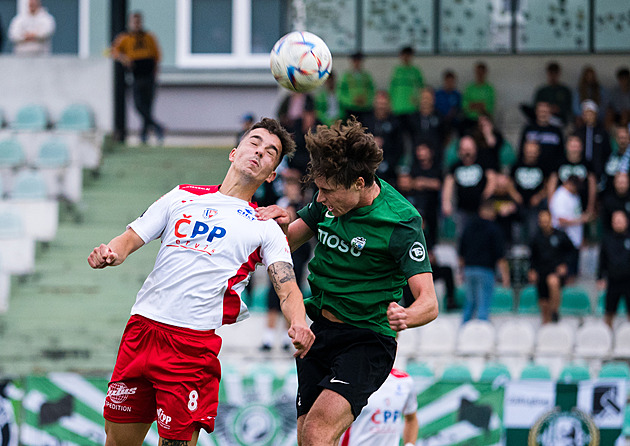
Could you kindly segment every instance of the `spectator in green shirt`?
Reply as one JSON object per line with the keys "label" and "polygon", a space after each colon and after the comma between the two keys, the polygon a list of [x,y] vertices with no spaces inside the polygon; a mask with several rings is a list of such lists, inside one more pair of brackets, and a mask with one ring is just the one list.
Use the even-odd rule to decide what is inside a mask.
{"label": "spectator in green shirt", "polygon": [[363,68],[364,55],[360,51],[351,55],[351,68],[345,72],[343,74],[338,87],[339,100],[345,117],[353,115],[361,122],[364,122],[364,117],[372,113],[375,93],[375,86],[371,74]]}
{"label": "spectator in green shirt", "polygon": [[322,88],[317,91],[314,98],[316,115],[318,121],[326,125],[332,125],[336,120],[341,118],[342,111],[340,107],[335,72],[331,72],[328,77]]}
{"label": "spectator in green shirt", "polygon": [[467,85],[463,93],[463,110],[466,122],[464,127],[467,129],[476,124],[478,117],[482,114],[493,115],[495,102],[495,91],[493,86],[487,82],[487,67],[485,63],[481,62],[477,62],[474,67],[475,81]]}

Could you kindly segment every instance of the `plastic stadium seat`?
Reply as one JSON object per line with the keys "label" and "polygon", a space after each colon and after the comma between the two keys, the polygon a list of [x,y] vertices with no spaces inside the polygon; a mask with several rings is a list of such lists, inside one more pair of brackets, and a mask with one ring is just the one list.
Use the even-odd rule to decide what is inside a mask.
{"label": "plastic stadium seat", "polygon": [[514,294],[512,288],[495,287],[491,307],[491,314],[495,314],[508,313],[512,312],[514,307]]}
{"label": "plastic stadium seat", "polygon": [[7,313],[9,306],[10,288],[11,282],[10,277],[6,270],[7,269],[3,269],[1,259],[0,260],[0,314]]}
{"label": "plastic stadium seat", "polygon": [[587,322],[579,328],[576,333],[575,350],[574,352],[576,357],[585,358],[605,358],[611,353],[613,342],[613,334],[609,326],[600,320]]}
{"label": "plastic stadium seat", "polygon": [[23,219],[21,215],[14,211],[8,209],[0,210],[0,238],[5,239],[14,238],[18,238],[22,235],[23,231]]}
{"label": "plastic stadium seat", "polygon": [[479,379],[479,382],[493,382],[500,377],[505,377],[508,381],[511,377],[510,371],[507,366],[501,363],[490,362],[486,364],[483,370]]}
{"label": "plastic stadium seat", "polygon": [[90,107],[85,104],[72,104],[64,109],[60,118],[55,127],[60,130],[79,131],[88,131],[93,130],[95,126],[93,113]]}
{"label": "plastic stadium seat", "polygon": [[533,353],[536,335],[534,328],[529,322],[518,319],[513,319],[507,321],[501,325],[497,332],[497,338],[496,353],[500,356],[527,356]]}
{"label": "plastic stadium seat", "polygon": [[419,334],[419,338],[416,352],[419,357],[430,356],[448,356],[453,354],[455,350],[457,327],[451,320],[443,318],[439,318],[434,321],[424,326],[417,328]]}
{"label": "plastic stadium seat", "polygon": [[477,320],[471,320],[464,324],[460,329],[457,336],[457,354],[462,355],[485,356],[494,352],[495,342],[495,328],[489,321]]}
{"label": "plastic stadium seat", "polygon": [[48,199],[9,199],[0,201],[0,212],[5,209],[21,216],[23,220],[23,226],[22,230],[25,235],[32,238],[37,241],[48,242],[52,241],[56,238],[59,222],[59,201]]}
{"label": "plastic stadium seat", "polygon": [[520,378],[522,380],[551,380],[551,374],[549,369],[547,366],[539,364],[532,364],[530,363],[522,370]]}
{"label": "plastic stadium seat", "polygon": [[615,361],[603,364],[599,372],[598,377],[601,378],[619,378],[623,379],[630,380],[630,367],[627,362]]}
{"label": "plastic stadium seat", "polygon": [[16,175],[14,184],[10,193],[9,194],[9,198],[14,199],[45,199],[48,195],[48,190],[46,182],[44,178],[40,172],[33,170],[24,170]]}
{"label": "plastic stadium seat", "polygon": [[3,270],[7,273],[13,275],[24,275],[33,273],[35,269],[35,243],[33,239],[28,237],[24,234],[21,216],[5,210],[0,213],[0,258],[11,260],[3,262]]}
{"label": "plastic stadium seat", "polygon": [[518,313],[523,314],[535,314],[539,313],[538,299],[538,295],[536,287],[532,285],[528,285],[522,289],[519,295]]}
{"label": "plastic stadium seat", "polygon": [[450,364],[445,367],[442,374],[441,381],[447,382],[456,383],[472,382],[472,375],[470,370],[467,365],[463,364]]}
{"label": "plastic stadium seat", "polygon": [[13,138],[0,140],[0,168],[14,168],[22,166],[25,164],[26,160],[25,154],[19,141]]}
{"label": "plastic stadium seat", "polygon": [[52,138],[45,141],[40,148],[35,162],[38,168],[61,168],[69,165],[71,160],[69,147],[63,139],[59,138]]}
{"label": "plastic stadium seat", "polygon": [[630,358],[630,322],[625,322],[616,327],[614,334],[614,347],[613,351],[612,356],[616,358]]}
{"label": "plastic stadium seat", "polygon": [[517,160],[517,156],[516,152],[511,144],[506,140],[505,140],[503,144],[499,150],[499,162],[501,167],[511,167],[515,164]]}
{"label": "plastic stadium seat", "polygon": [[590,374],[589,370],[586,366],[578,364],[566,364],[562,369],[559,376],[558,381],[565,383],[571,383],[584,380],[590,380]]}
{"label": "plastic stadium seat", "polygon": [[581,287],[577,286],[572,286],[563,288],[562,293],[562,297],[559,311],[561,315],[586,316],[591,314],[591,302],[587,291]]}
{"label": "plastic stadium seat", "polygon": [[574,334],[571,328],[564,324],[546,324],[539,328],[537,336],[535,351],[536,355],[543,356],[568,357],[572,353],[574,342]]}
{"label": "plastic stadium seat", "polygon": [[41,131],[46,129],[48,125],[48,115],[44,106],[36,104],[30,104],[24,106],[18,110],[15,120],[12,123],[11,127],[16,130]]}
{"label": "plastic stadium seat", "polygon": [[413,377],[420,377],[431,378],[435,376],[431,368],[427,364],[423,363],[413,362],[409,362],[405,368],[406,373]]}

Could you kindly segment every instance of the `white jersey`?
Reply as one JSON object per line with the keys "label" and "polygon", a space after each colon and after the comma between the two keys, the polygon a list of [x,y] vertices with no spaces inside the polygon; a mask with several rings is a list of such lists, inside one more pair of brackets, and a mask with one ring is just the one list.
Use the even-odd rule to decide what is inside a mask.
{"label": "white jersey", "polygon": [[180,185],[152,204],[144,214],[129,225],[145,243],[161,237],[161,244],[154,267],[138,293],[130,314],[138,314],[162,323],[199,330],[210,330],[245,319],[250,315],[240,296],[257,264],[262,262],[266,267],[277,262],[292,263],[290,251],[286,237],[274,220],[260,221],[256,218],[253,205],[243,200],[221,194],[216,186]]}
{"label": "white jersey", "polygon": [[578,219],[582,213],[581,201],[579,195],[570,193],[564,186],[560,186],[554,193],[551,198],[549,204],[549,209],[552,219],[552,223],[553,227],[564,231],[577,249],[581,247],[583,239],[583,224],[580,223],[564,227],[561,227],[559,219],[562,218],[573,220]]}
{"label": "white jersey", "polygon": [[403,432],[405,415],[414,414],[418,410],[417,397],[414,387],[413,379],[406,373],[393,369],[381,387],[369,397],[367,405],[363,409],[358,417],[343,435],[340,442],[340,446],[398,446]]}

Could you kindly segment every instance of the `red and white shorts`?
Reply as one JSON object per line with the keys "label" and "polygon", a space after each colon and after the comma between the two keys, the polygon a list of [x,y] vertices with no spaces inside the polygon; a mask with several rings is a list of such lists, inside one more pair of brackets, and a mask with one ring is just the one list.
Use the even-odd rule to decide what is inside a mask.
{"label": "red and white shorts", "polygon": [[218,403],[218,397],[221,368],[217,357],[223,340],[213,331],[200,331],[163,324],[134,314],[130,319],[123,334],[114,371],[109,385],[104,408],[104,418],[114,423],[151,423],[157,419],[159,436],[166,439],[189,441],[194,431],[204,428],[208,432],[213,432]]}

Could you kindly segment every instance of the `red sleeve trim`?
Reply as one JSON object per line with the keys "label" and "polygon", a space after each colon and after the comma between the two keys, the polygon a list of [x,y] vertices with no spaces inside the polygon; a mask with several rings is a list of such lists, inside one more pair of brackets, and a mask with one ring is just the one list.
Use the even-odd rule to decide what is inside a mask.
{"label": "red sleeve trim", "polygon": [[410,375],[402,371],[396,369],[392,369],[391,373],[394,377],[399,378],[405,378],[410,376]]}
{"label": "red sleeve trim", "polygon": [[212,185],[208,186],[202,185],[183,184],[179,185],[179,189],[189,192],[196,195],[204,195],[218,192],[220,185]]}

